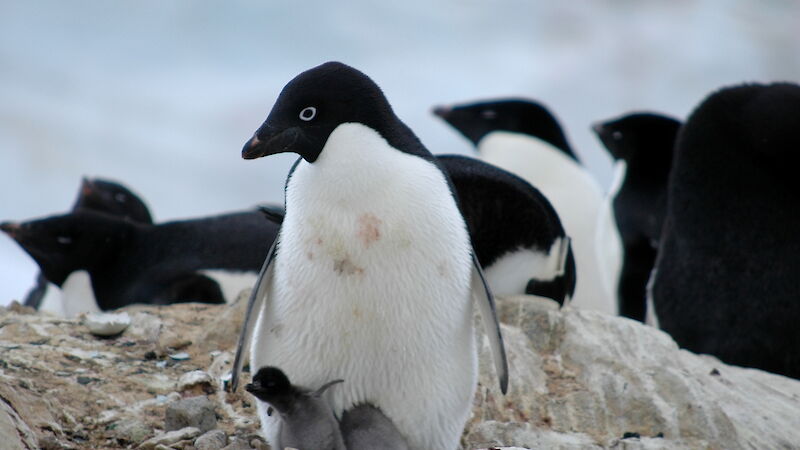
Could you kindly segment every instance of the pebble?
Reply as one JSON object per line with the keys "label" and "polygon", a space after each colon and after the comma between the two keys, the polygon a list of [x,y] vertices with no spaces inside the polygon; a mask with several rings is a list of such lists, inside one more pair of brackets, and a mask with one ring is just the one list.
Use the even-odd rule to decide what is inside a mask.
{"label": "pebble", "polygon": [[166,410],[165,425],[167,430],[176,430],[185,427],[195,427],[205,432],[216,428],[217,422],[215,408],[215,404],[205,396],[198,396],[184,399],[174,402],[168,405]]}
{"label": "pebble", "polygon": [[204,371],[200,370],[193,370],[182,375],[179,380],[177,385],[178,391],[183,391],[197,385],[206,385],[211,386],[213,382],[212,377]]}
{"label": "pebble", "polygon": [[202,435],[195,440],[194,445],[197,450],[219,450],[223,448],[227,445],[227,436],[225,432],[221,430],[211,430]]}
{"label": "pebble", "polygon": [[167,432],[156,436],[143,442],[138,448],[142,450],[155,450],[159,445],[170,446],[184,440],[194,439],[202,433],[200,429],[193,427],[186,427],[181,429]]}
{"label": "pebble", "polygon": [[126,313],[93,313],[85,315],[84,324],[88,327],[90,332],[94,335],[104,337],[117,335],[124,331],[131,323],[131,317]]}

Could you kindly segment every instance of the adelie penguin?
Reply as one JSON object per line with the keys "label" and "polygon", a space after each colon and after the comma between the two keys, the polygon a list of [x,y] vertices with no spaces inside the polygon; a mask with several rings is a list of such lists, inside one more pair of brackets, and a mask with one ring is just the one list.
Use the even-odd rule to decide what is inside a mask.
{"label": "adelie penguin", "polygon": [[593,129],[615,161],[615,179],[609,192],[617,225],[623,242],[624,255],[618,290],[620,314],[641,321],[645,320],[646,287],[654,265],[666,210],[667,185],[676,137],[681,125],[678,120],[661,114],[649,112],[635,112],[594,125]]}
{"label": "adelie penguin", "polygon": [[[114,181],[97,178],[93,179],[83,178],[76,201],[73,206],[72,210],[90,210],[145,224],[152,224],[152,218],[148,208],[142,199],[126,187]],[[48,280],[41,271],[37,276],[36,284],[27,295],[24,304],[33,308],[46,310],[59,314],[64,314],[64,305],[74,303],[78,296],[84,295],[87,291],[85,284],[89,283],[88,277],[85,272],[77,271],[69,275],[71,279],[66,280],[62,285],[63,289],[48,288]]]}
{"label": "adelie penguin", "polygon": [[582,308],[587,308],[610,314],[617,314],[615,294],[621,255],[621,245],[615,224],[606,222],[614,220],[610,212],[605,215],[603,195],[597,183],[591,175],[579,162],[555,117],[543,105],[526,99],[499,99],[480,102],[437,107],[432,111],[457,130],[473,143],[482,159],[521,177],[540,190],[555,208],[572,243],[576,268],[576,286],[572,305]]}
{"label": "adelie penguin", "polygon": [[484,270],[485,277],[493,293],[497,295],[527,294],[550,298],[562,305],[572,297],[575,289],[575,264],[569,240],[552,205],[539,191],[524,180],[511,173],[490,164],[461,155],[437,155],[437,160],[449,175],[459,199],[461,209],[469,229],[475,252]]}
{"label": "adelie penguin", "polygon": [[674,338],[679,345],[694,352],[711,354],[730,364],[756,368],[800,379],[800,329],[797,325],[800,317],[800,236],[800,214],[797,169],[800,163],[800,85],[785,83],[765,84],[753,84],[724,88],[712,94],[695,109],[679,132],[668,187],[667,209],[651,291],[659,325]]}
{"label": "adelie penguin", "polygon": [[[392,421],[412,449],[455,449],[470,411],[477,380],[477,357],[472,316],[473,295],[481,310],[503,393],[507,388],[507,364],[492,298],[473,252],[467,229],[445,173],[411,130],[395,115],[380,88],[366,75],[342,63],[330,62],[301,73],[284,87],[266,120],[244,147],[242,156],[251,159],[282,152],[293,152],[300,155],[286,182],[286,213],[280,232],[254,288],[239,345],[231,385],[235,389],[248,343],[251,367],[277,366],[301,386],[318,386],[336,376],[348,382],[331,393],[330,402],[336,416],[358,403],[376,406]],[[274,443],[281,419],[269,416],[259,403],[262,431],[269,442]]]}
{"label": "adelie penguin", "polygon": [[71,290],[64,283],[75,279],[74,273],[84,273],[88,279],[86,283],[87,292],[72,292],[63,306],[67,317],[82,312],[114,309],[134,303],[166,304],[189,301],[220,303],[233,298],[245,287],[252,285],[269,247],[277,233],[278,225],[268,221],[259,210],[204,218],[164,223],[156,225],[141,223],[86,209],[78,209],[73,213],[20,223],[2,223],[0,228],[11,237],[36,261],[45,277],[66,292]]}
{"label": "adelie penguin", "polygon": [[267,409],[277,413],[281,419],[280,429],[277,434],[277,448],[287,448],[323,450],[408,450],[408,444],[391,421],[378,409],[370,405],[357,405],[343,413],[341,421],[337,420],[325,396],[328,391],[343,380],[335,380],[325,383],[315,390],[293,385],[280,369],[273,367],[261,367],[245,388],[260,401],[265,402]]}

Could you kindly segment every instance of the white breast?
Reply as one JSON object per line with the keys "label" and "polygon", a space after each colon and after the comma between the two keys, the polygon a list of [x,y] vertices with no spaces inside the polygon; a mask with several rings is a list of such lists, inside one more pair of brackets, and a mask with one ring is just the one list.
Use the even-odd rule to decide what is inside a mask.
{"label": "white breast", "polygon": [[[377,132],[359,124],[344,124],[335,129],[315,164],[300,162],[287,185],[286,216],[282,226],[269,301],[258,322],[252,347],[251,361],[254,369],[268,364],[281,367],[295,384],[316,387],[338,377],[346,382],[329,391],[336,415],[357,403],[368,402],[382,409],[415,448],[456,448],[469,411],[476,382],[476,358],[469,290],[471,263],[468,233],[441,171],[427,161],[392,148]],[[266,437],[275,439],[275,418],[266,416],[260,404],[262,424]]]}
{"label": "white breast", "polygon": [[79,270],[70,274],[64,282],[61,289],[63,310],[66,317],[74,317],[81,313],[85,312],[89,313],[101,311],[96,300],[91,283],[91,278],[87,271],[83,270]]}
{"label": "white breast", "polygon": [[[551,203],[558,214],[567,234],[571,237],[576,266],[576,287],[571,305],[617,315],[617,305],[610,287],[616,285],[616,270],[607,269],[600,266],[619,264],[619,255],[597,257],[609,246],[614,249],[614,236],[602,236],[603,246],[598,246],[598,226],[603,198],[599,185],[585,169],[561,151],[544,141],[523,134],[506,132],[493,132],[481,140],[478,147],[481,159],[518,175],[540,190]],[[605,225],[603,229],[614,229]],[[605,243],[608,239],[612,240],[611,244]]]}

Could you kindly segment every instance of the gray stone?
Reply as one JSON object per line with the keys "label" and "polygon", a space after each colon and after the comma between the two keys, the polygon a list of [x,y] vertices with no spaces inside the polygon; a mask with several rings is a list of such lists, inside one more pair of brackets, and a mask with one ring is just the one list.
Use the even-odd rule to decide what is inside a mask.
{"label": "gray stone", "polygon": [[134,444],[139,444],[147,439],[153,432],[152,428],[148,426],[140,420],[135,419],[121,420],[115,424],[114,433],[117,438]]}
{"label": "gray stone", "polygon": [[142,443],[138,448],[142,450],[155,450],[159,445],[168,446],[172,446],[172,445],[185,440],[190,440],[195,438],[201,434],[201,432],[198,428],[192,427],[188,427],[176,430],[160,434]]}
{"label": "gray stone", "polygon": [[221,450],[252,450],[252,447],[248,443],[248,442],[242,439],[236,438],[232,438],[230,443]]}
{"label": "gray stone", "polygon": [[[790,448],[800,441],[800,381],[756,370],[729,366],[712,357],[681,350],[667,334],[636,321],[568,308],[561,311],[532,297],[518,296],[498,299],[498,309],[510,365],[510,389],[505,397],[499,391],[485,337],[480,354],[481,371],[476,404],[465,437],[468,449],[489,445],[514,445],[525,447],[571,448],[578,434],[582,440],[579,445],[632,449],[683,448]],[[627,432],[640,434],[641,439],[621,439]]]}
{"label": "gray stone", "polygon": [[219,450],[223,448],[227,445],[227,436],[225,432],[221,430],[212,430],[202,435],[195,440],[194,445],[197,450]]}
{"label": "gray stone", "polygon": [[131,317],[126,313],[121,313],[117,314],[111,313],[93,313],[85,315],[84,323],[92,334],[99,336],[114,336],[124,331],[131,323]]}
{"label": "gray stone", "polygon": [[206,396],[198,396],[184,399],[169,404],[166,410],[166,421],[165,425],[167,430],[175,430],[187,427],[195,427],[204,432],[214,429],[217,425],[217,421],[215,409],[215,404],[209,400]]}

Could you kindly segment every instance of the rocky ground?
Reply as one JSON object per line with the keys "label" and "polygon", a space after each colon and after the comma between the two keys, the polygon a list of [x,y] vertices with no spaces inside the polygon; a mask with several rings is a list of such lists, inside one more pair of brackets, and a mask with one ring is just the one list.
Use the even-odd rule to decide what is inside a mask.
{"label": "rocky ground", "polygon": [[[505,396],[500,395],[486,347],[481,354],[481,378],[471,419],[461,440],[465,448],[511,447],[565,449],[600,448],[631,449],[692,448],[726,449],[749,448],[800,448],[800,382],[756,370],[727,366],[715,359],[680,350],[667,335],[637,322],[574,310],[557,311],[553,303],[530,297],[501,298],[499,307],[511,370],[510,392]],[[252,399],[243,391],[232,395],[221,389],[221,379],[229,370],[245,302],[241,299],[232,305],[183,304],[164,307],[125,307],[131,323],[120,335],[104,338],[91,334],[85,318],[65,319],[38,313],[18,305],[0,311],[0,437],[3,449],[124,448],[165,449],[267,449],[258,434]]]}

